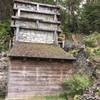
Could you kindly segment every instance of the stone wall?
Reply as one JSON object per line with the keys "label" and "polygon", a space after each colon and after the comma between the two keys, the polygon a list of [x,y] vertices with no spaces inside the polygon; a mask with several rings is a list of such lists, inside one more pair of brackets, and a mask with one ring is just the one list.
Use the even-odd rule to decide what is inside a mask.
{"label": "stone wall", "polygon": [[94,84],[90,87],[86,89],[80,99],[81,100],[99,100],[100,98],[100,80],[98,79],[99,80],[95,80]]}
{"label": "stone wall", "polygon": [[21,96],[23,97],[25,94],[25,96],[48,95],[56,95],[62,92],[62,85],[64,81],[64,79],[70,76],[73,72],[73,64],[68,62],[52,61],[43,61],[25,60],[27,61],[19,60],[12,60],[10,70],[9,76],[10,76],[8,87],[8,98],[13,97],[11,98],[18,96],[18,97]]}
{"label": "stone wall", "polygon": [[6,95],[7,91],[7,83],[8,69],[8,58],[6,56],[2,55],[0,55],[0,96],[2,96]]}

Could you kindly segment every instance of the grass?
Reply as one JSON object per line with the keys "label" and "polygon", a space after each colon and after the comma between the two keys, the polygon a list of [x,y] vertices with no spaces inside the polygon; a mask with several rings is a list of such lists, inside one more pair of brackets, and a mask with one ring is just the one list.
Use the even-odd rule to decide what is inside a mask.
{"label": "grass", "polygon": [[65,98],[61,97],[51,97],[47,96],[49,97],[45,97],[45,100],[67,100]]}
{"label": "grass", "polygon": [[[59,97],[55,96],[36,96],[32,97],[25,97],[27,98],[23,97],[25,99],[20,99],[23,100],[67,100],[65,98],[61,97],[57,96]],[[20,100],[18,98],[16,99],[11,99],[14,100]],[[4,100],[4,98],[0,98],[0,100]]]}
{"label": "grass", "polygon": [[[63,97],[57,96],[35,96],[31,97],[21,97],[24,98],[20,100],[67,100]],[[0,100],[5,100],[5,98],[4,97],[0,97]],[[18,100],[18,98],[16,98],[16,100]],[[11,99],[14,100],[15,100],[15,99]],[[19,98],[20,98],[20,97],[19,96]]]}
{"label": "grass", "polygon": [[67,100],[63,97],[55,96],[43,96],[45,97],[40,96],[38,97],[33,97],[27,100]]}

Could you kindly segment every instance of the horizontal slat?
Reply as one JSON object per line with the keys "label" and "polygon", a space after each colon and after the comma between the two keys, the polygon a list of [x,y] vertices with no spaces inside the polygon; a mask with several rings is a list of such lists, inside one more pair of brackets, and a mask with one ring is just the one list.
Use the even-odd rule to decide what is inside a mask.
{"label": "horizontal slat", "polygon": [[56,32],[61,33],[61,30],[52,30],[42,29],[36,28],[32,28],[25,26],[26,27],[21,26],[11,25],[12,28],[17,28],[18,27],[22,29],[31,30],[44,31],[49,32],[53,32],[58,31]]}
{"label": "horizontal slat", "polygon": [[[60,13],[51,13],[49,12],[50,13],[46,12],[38,11],[34,10],[36,11],[30,10],[26,9],[28,10],[24,9],[20,9],[21,13],[22,12],[35,13],[43,14],[50,15],[60,15]],[[18,12],[18,8],[13,8],[13,10],[17,10]]]}
{"label": "horizontal slat", "polygon": [[27,1],[17,0],[13,0],[16,2],[26,4],[37,5],[37,4],[41,6],[53,8],[59,9],[59,7],[55,5],[45,4],[38,3],[34,2]]}
{"label": "horizontal slat", "polygon": [[59,25],[61,22],[59,21],[54,22],[56,21],[47,21],[40,19],[36,18],[38,19],[34,18],[23,17],[19,16],[21,17],[13,16],[12,15],[12,19],[15,20],[21,20],[25,21],[23,20],[31,21],[35,21],[36,23],[37,20],[44,23],[57,24]]}
{"label": "horizontal slat", "polygon": [[[9,91],[9,93],[8,93],[8,98],[10,97],[13,98],[14,97],[14,98],[17,98],[16,96],[18,96],[19,97],[18,99],[7,99],[7,100],[24,100],[25,99],[25,100],[28,100],[28,99],[25,99],[25,97],[29,97],[32,96],[32,98],[33,98],[33,96],[43,96],[44,95],[44,96],[50,95],[50,96],[57,96],[57,93],[58,95],[61,94],[61,91],[58,90],[58,91],[44,91],[45,92],[37,91],[36,93],[35,91],[27,92],[26,90],[25,92],[20,92],[18,93],[19,92]],[[31,100],[44,100],[44,99],[36,99],[36,98]],[[24,99],[21,99],[21,97],[23,97]],[[22,96],[20,97],[20,96]],[[19,99],[20,98],[20,99]]]}

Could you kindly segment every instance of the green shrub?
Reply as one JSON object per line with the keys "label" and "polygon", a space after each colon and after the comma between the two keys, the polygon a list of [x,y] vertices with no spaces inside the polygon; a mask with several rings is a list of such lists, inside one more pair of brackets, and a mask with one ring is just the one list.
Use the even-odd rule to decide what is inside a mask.
{"label": "green shrub", "polygon": [[80,100],[80,95],[75,95],[74,98],[74,100]]}
{"label": "green shrub", "polygon": [[96,51],[96,55],[99,55],[100,57],[100,49],[99,47]]}
{"label": "green shrub", "polygon": [[8,46],[11,35],[10,22],[11,21],[8,20],[0,22],[0,52],[8,49]]}
{"label": "green shrub", "polygon": [[85,89],[89,86],[92,85],[92,81],[89,76],[80,74],[75,74],[71,77],[69,78],[71,79],[66,79],[64,83],[64,91],[65,89],[64,94],[66,96],[73,96],[74,97],[76,95],[81,95],[83,93],[84,89]]}
{"label": "green shrub", "polygon": [[94,32],[94,33],[90,35],[85,37],[84,40],[86,46],[89,47],[96,47],[99,43],[100,39],[99,41],[100,37],[100,33],[96,32]]}
{"label": "green shrub", "polygon": [[92,38],[85,40],[85,45],[91,47],[95,47],[96,46],[95,41],[95,39],[90,39]]}

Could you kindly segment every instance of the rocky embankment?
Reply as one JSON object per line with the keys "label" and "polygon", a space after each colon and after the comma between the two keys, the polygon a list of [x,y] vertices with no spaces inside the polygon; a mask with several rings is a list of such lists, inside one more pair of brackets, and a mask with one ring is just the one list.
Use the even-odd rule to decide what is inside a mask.
{"label": "rocky embankment", "polygon": [[93,85],[85,90],[83,94],[80,99],[81,100],[100,100],[100,57],[99,56],[95,57],[94,56],[94,61],[92,62],[87,61],[88,57],[88,55],[84,50],[80,50],[82,51],[79,51],[77,56],[76,57],[76,61],[75,65],[76,67],[76,71],[87,74],[92,77],[94,81],[95,80]]}
{"label": "rocky embankment", "polygon": [[93,86],[87,89],[86,90],[80,100],[100,100],[100,80],[97,80],[95,81]]}
{"label": "rocky embankment", "polygon": [[100,59],[96,59],[95,62],[96,68],[95,72],[96,70],[96,78],[93,85],[87,89],[86,88],[86,92],[85,90],[80,100],[100,100]]}
{"label": "rocky embankment", "polygon": [[2,96],[6,95],[7,91],[7,81],[8,77],[7,79],[8,73],[8,59],[5,53],[1,53],[3,54],[0,54],[0,96]]}

